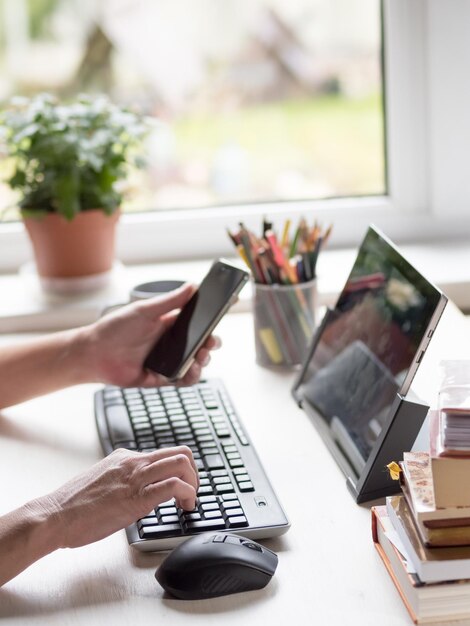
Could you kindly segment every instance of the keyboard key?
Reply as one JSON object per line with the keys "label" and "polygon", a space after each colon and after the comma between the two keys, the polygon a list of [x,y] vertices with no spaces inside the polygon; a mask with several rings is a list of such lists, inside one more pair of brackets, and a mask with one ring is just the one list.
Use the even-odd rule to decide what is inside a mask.
{"label": "keyboard key", "polygon": [[221,456],[217,454],[213,454],[209,455],[204,456],[204,462],[208,470],[215,469],[221,469],[225,467],[225,466],[224,462]]}
{"label": "keyboard key", "polygon": [[190,423],[193,427],[198,425],[207,424],[207,421],[205,417],[201,414],[200,416],[190,417],[189,416],[189,421]]}
{"label": "keyboard key", "polygon": [[246,482],[241,482],[239,483],[239,487],[240,491],[245,492],[247,492],[254,491],[254,487],[251,481],[244,481]]}
{"label": "keyboard key", "polygon": [[[171,425],[173,426],[173,430],[178,430],[178,428],[190,428],[188,422],[177,422],[173,420],[171,420]],[[188,431],[191,432],[191,430]]]}
{"label": "keyboard key", "polygon": [[221,529],[226,527],[225,521],[222,519],[215,519],[213,520],[205,520],[190,522],[187,523],[186,526],[189,531],[204,531]]}
{"label": "keyboard key", "polygon": [[197,492],[198,496],[202,496],[207,495],[213,493],[213,491],[212,486],[208,485],[206,486],[201,486]]}
{"label": "keyboard key", "polygon": [[214,442],[214,437],[211,435],[196,435],[198,434],[195,435],[196,440],[199,444],[203,444],[205,445],[207,443]]}
{"label": "keyboard key", "polygon": [[230,509],[235,509],[239,507],[240,507],[240,503],[238,499],[237,500],[235,495],[235,499],[231,500],[228,500],[221,503],[222,508],[227,510]]}
{"label": "keyboard key", "polygon": [[232,494],[225,494],[223,495],[222,496],[222,500],[225,502],[231,500],[233,500],[237,498],[238,497]]}
{"label": "keyboard key", "polygon": [[115,388],[113,389],[105,389],[103,394],[105,399],[107,400],[118,399],[122,399],[122,393],[120,389]]}
{"label": "keyboard key", "polygon": [[162,516],[169,515],[177,515],[178,511],[178,509],[173,505],[162,507],[164,506],[160,505],[157,510],[159,511]]}
{"label": "keyboard key", "polygon": [[169,524],[165,525],[156,525],[143,527],[139,530],[139,534],[142,539],[149,539],[181,535],[182,531],[180,524]]}
{"label": "keyboard key", "polygon": [[131,450],[137,450],[137,446],[135,441],[129,441],[127,442],[120,442],[114,447],[117,448],[123,448]]}
{"label": "keyboard key", "polygon": [[154,395],[144,394],[145,396],[145,404],[149,407],[155,407],[162,406],[162,402],[158,396]]}
{"label": "keyboard key", "polygon": [[241,482],[250,481],[250,479],[249,475],[245,473],[245,474],[236,475],[236,479],[239,483]]}
{"label": "keyboard key", "polygon": [[184,519],[186,522],[197,521],[201,520],[201,514],[198,512],[194,512],[196,513],[187,513],[184,515]]}
{"label": "keyboard key", "polygon": [[247,471],[245,467],[243,466],[244,467],[237,468],[233,470],[233,474],[237,476],[242,475],[247,473]]}
{"label": "keyboard key", "polygon": [[244,516],[244,512],[242,508],[240,507],[236,507],[238,508],[232,508],[228,509],[227,514],[230,518],[240,516]]}
{"label": "keyboard key", "polygon": [[215,485],[215,492],[218,494],[222,494],[235,491],[232,483],[227,484]]}
{"label": "keyboard key", "polygon": [[228,471],[225,469],[219,469],[215,470],[212,470],[211,473],[212,477],[215,477],[228,476]]}
{"label": "keyboard key", "polygon": [[161,519],[161,523],[166,525],[168,524],[179,523],[179,519],[178,515],[162,515]]}
{"label": "keyboard key", "polygon": [[167,436],[171,436],[172,434],[171,428],[167,425],[162,425],[160,426],[154,426],[154,431],[157,436],[162,436],[160,437]]}
{"label": "keyboard key", "polygon": [[213,495],[207,496],[200,496],[198,499],[199,503],[201,504],[211,502],[217,502],[217,498]]}
{"label": "keyboard key", "polygon": [[205,512],[208,511],[220,510],[219,509],[219,504],[216,502],[211,502],[207,503],[201,504],[200,509]]}
{"label": "keyboard key", "polygon": [[142,417],[146,417],[148,420],[148,416],[147,412],[144,408],[137,410],[135,410],[131,408],[129,411],[129,413],[131,417],[132,421],[135,418]]}
{"label": "keyboard key", "polygon": [[239,468],[244,466],[244,464],[242,460],[240,459],[230,459],[229,462],[230,467],[233,468]]}
{"label": "keyboard key", "polygon": [[233,517],[229,517],[227,521],[230,528],[236,528],[241,527],[249,525],[245,516],[235,516]]}
{"label": "keyboard key", "polygon": [[142,443],[146,442],[151,441],[155,443],[155,439],[153,435],[151,434],[143,436],[142,436],[139,434],[141,433],[137,434],[136,439],[139,445]]}
{"label": "keyboard key", "polygon": [[156,449],[156,445],[155,441],[147,441],[145,442],[139,443],[138,446],[141,450],[149,451],[151,449]]}
{"label": "keyboard key", "polygon": [[171,406],[166,405],[166,410],[168,415],[171,416],[179,416],[184,414],[184,409],[181,407],[173,406],[169,407]]}
{"label": "keyboard key", "polygon": [[164,445],[168,447],[173,446],[176,444],[176,439],[172,436],[168,436],[162,437],[158,435],[156,436],[159,445]]}
{"label": "keyboard key", "polygon": [[115,444],[122,441],[125,442],[134,441],[134,433],[128,415],[126,406],[114,405],[107,408],[106,414],[111,441]]}
{"label": "keyboard key", "polygon": [[132,408],[135,407],[143,407],[144,403],[139,393],[138,395],[127,396],[126,394],[126,401],[128,406]]}
{"label": "keyboard key", "polygon": [[211,434],[211,429],[206,426],[201,426],[203,425],[192,428],[195,435],[207,435]]}
{"label": "keyboard key", "polygon": [[145,424],[149,424],[149,420],[148,416],[144,416],[146,417],[131,417],[131,422],[135,425],[144,423]]}
{"label": "keyboard key", "polygon": [[153,434],[153,432],[148,422],[142,422],[134,424],[134,429],[136,433],[140,435]]}
{"label": "keyboard key", "polygon": [[218,414],[211,414],[210,418],[213,424],[219,426],[223,425],[224,426],[228,425],[227,424],[225,417],[220,413]]}
{"label": "keyboard key", "polygon": [[157,521],[156,517],[148,517],[146,518],[142,518],[142,519],[138,521],[138,528],[146,527],[156,525]]}
{"label": "keyboard key", "polygon": [[221,510],[214,510],[212,511],[208,511],[204,513],[205,520],[206,519],[214,519],[221,518],[223,517],[221,512],[219,511]]}
{"label": "keyboard key", "polygon": [[174,433],[177,435],[187,435],[191,433],[191,429],[188,427],[177,427],[179,428],[174,428]]}
{"label": "keyboard key", "polygon": [[227,475],[223,476],[218,476],[213,478],[213,481],[215,485],[220,485],[224,484],[231,483],[231,480],[229,476]]}
{"label": "keyboard key", "polygon": [[216,433],[219,438],[225,438],[230,437],[231,434],[229,430],[227,429],[217,429],[216,427]]}

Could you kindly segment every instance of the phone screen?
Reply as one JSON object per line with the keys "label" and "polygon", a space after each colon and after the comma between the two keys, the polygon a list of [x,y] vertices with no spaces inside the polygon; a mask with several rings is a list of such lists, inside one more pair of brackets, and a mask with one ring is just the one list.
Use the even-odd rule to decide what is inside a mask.
{"label": "phone screen", "polygon": [[248,273],[224,262],[217,261],[213,265],[195,293],[182,309],[175,322],[159,339],[145,360],[144,366],[169,378],[176,378],[212,330],[229,305],[233,295],[238,293],[248,278]]}

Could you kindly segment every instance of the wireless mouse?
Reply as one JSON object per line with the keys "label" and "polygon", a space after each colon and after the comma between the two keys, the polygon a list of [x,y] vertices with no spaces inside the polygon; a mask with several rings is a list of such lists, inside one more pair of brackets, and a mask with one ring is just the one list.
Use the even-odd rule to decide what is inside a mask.
{"label": "wireless mouse", "polygon": [[275,572],[279,560],[276,554],[250,539],[238,535],[226,533],[205,533],[193,537],[176,547],[165,559],[157,570],[155,576],[160,585],[168,592],[177,598],[191,600],[209,598],[251,590],[260,589],[266,586]]}

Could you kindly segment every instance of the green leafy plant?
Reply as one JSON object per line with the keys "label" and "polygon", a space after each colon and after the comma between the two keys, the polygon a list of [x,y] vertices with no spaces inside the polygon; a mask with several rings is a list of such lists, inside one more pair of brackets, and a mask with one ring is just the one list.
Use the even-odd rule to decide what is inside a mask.
{"label": "green leafy plant", "polygon": [[38,215],[50,212],[60,213],[70,221],[78,212],[99,208],[109,215],[120,207],[123,193],[119,190],[119,182],[126,178],[131,166],[141,166],[143,162],[139,154],[144,136],[148,130],[148,124],[142,116],[130,110],[117,106],[103,96],[93,98],[82,96],[72,103],[62,104],[52,95],[43,94],[30,98],[15,98],[0,114],[0,127],[6,152],[11,161],[12,172],[6,181],[11,188],[20,192],[20,206],[24,215]]}

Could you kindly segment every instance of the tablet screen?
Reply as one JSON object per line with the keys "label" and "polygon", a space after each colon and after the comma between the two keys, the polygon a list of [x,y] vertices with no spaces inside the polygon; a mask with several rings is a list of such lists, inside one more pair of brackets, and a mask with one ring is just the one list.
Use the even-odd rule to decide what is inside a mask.
{"label": "tablet screen", "polygon": [[446,298],[402,257],[396,248],[371,226],[362,243],[352,270],[334,309],[330,313],[297,385],[299,393],[315,410],[329,427],[335,441],[340,443],[359,474],[381,430],[397,392],[406,393],[417,368],[423,346],[423,337],[429,339],[433,331],[432,323],[440,302]]}

